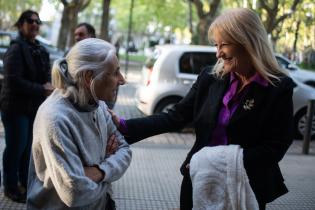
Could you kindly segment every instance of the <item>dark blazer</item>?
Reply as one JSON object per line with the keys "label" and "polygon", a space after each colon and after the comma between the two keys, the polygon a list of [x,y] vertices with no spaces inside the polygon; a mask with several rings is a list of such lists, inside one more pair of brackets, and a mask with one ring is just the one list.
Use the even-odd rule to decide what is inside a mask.
{"label": "dark blazer", "polygon": [[1,111],[29,115],[34,116],[39,106],[45,99],[45,90],[43,86],[46,82],[50,82],[50,73],[49,54],[42,45],[41,47],[37,41],[32,44],[28,42],[20,35],[17,39],[12,41],[9,48],[4,56],[4,78],[0,98],[0,105]]}
{"label": "dark blazer", "polygon": [[[280,81],[275,81],[275,86],[271,85],[264,87],[256,83],[250,83],[251,87],[240,103],[237,109],[233,115],[227,128],[228,143],[240,145],[243,149],[244,166],[250,181],[251,186],[259,202],[270,202],[288,191],[283,182],[284,181],[278,163],[283,157],[293,140],[293,106],[292,97],[294,82],[288,77],[282,76]],[[219,111],[221,107],[223,97],[229,86],[229,76],[219,79],[209,73],[211,69],[207,68],[201,73],[193,86],[186,96],[172,109],[167,113],[158,114],[142,118],[127,120],[128,133],[127,140],[131,144],[150,136],[166,132],[178,130],[190,122],[192,122],[196,133],[196,140],[181,168],[181,173],[185,176],[189,176],[189,171],[184,167],[190,160],[192,155],[204,147],[209,145],[213,131],[216,126]],[[253,99],[254,101],[253,106],[248,109],[244,108],[244,104]]]}

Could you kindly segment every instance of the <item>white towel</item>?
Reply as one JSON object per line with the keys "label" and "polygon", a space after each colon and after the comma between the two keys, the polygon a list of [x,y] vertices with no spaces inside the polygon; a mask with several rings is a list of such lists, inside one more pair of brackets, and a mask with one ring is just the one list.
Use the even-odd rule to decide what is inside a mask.
{"label": "white towel", "polygon": [[230,145],[226,146],[205,147],[195,154],[193,156],[190,162],[190,173],[193,189],[193,210],[254,210],[259,209],[256,198],[251,188],[243,163],[243,149],[238,145]]}

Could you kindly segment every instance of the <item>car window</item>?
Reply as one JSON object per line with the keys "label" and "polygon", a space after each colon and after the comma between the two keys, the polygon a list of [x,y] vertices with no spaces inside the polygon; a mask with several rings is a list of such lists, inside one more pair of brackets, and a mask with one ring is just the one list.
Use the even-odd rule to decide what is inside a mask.
{"label": "car window", "polygon": [[289,63],[283,59],[279,57],[276,56],[276,59],[278,63],[280,66],[281,67],[285,69],[287,69]]}
{"label": "car window", "polygon": [[281,67],[284,69],[291,71],[294,71],[298,69],[295,65],[282,58],[278,56],[276,56],[276,59],[278,63],[280,66]]}
{"label": "car window", "polygon": [[11,38],[9,35],[5,34],[0,34],[0,47],[8,48],[10,44]]}
{"label": "car window", "polygon": [[213,67],[215,64],[217,60],[215,53],[203,52],[185,52],[181,57],[179,61],[180,73],[195,74],[199,74],[202,69],[207,66],[209,66]]}

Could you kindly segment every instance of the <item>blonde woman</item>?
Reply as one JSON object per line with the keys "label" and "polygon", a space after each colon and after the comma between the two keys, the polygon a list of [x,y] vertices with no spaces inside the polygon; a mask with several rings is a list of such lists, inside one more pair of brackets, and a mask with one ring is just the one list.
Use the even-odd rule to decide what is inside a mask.
{"label": "blonde woman", "polygon": [[115,122],[126,135],[128,144],[134,143],[150,136],[179,129],[191,122],[195,126],[196,140],[181,168],[183,179],[181,188],[180,209],[189,209],[193,207],[191,178],[189,172],[189,164],[193,155],[204,147],[209,146],[228,145],[232,144],[239,145],[243,150],[243,164],[249,179],[250,185],[258,202],[260,209],[265,209],[266,203],[270,202],[288,192],[278,164],[293,141],[293,109],[292,100],[293,82],[282,70],[277,63],[272,49],[269,44],[266,32],[258,16],[252,10],[240,8],[228,10],[216,18],[209,28],[209,38],[217,48],[217,65],[212,69],[208,68],[204,69],[187,95],[167,113],[158,114],[144,118],[133,119],[125,121],[114,116]]}
{"label": "blonde woman", "polygon": [[[32,152],[29,174],[27,201],[27,209],[107,209],[115,209],[111,196],[111,183],[121,177],[129,166],[131,159],[131,150],[121,134],[117,130],[108,111],[104,101],[113,99],[119,85],[123,85],[125,81],[119,70],[119,63],[115,53],[115,47],[101,39],[90,38],[78,42],[69,52],[66,58],[55,62],[52,72],[52,84],[56,89],[40,107],[35,119]],[[116,138],[118,149],[114,154],[108,152],[109,139]]]}

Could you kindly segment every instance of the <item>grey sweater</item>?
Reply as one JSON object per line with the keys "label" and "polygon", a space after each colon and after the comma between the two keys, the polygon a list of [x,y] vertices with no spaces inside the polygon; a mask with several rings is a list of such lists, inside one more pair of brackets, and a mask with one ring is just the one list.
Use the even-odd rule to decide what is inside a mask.
{"label": "grey sweater", "polygon": [[[86,112],[81,112],[76,109],[68,99],[64,98],[59,90],[55,90],[40,107],[37,113],[34,124],[32,152],[29,174],[27,201],[27,209],[105,209],[107,193],[111,194],[111,182],[119,179],[124,173],[130,164],[131,158],[131,150],[121,134],[117,130],[113,123],[110,115],[104,102],[100,102],[99,106],[94,111]],[[99,184],[84,175],[84,166],[94,166],[96,165],[107,174]],[[108,137],[114,133],[119,140],[119,149],[112,155],[106,155],[106,148]]]}

